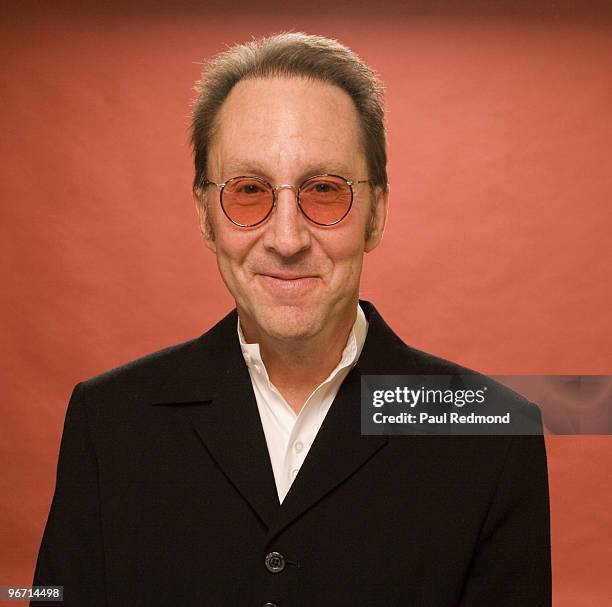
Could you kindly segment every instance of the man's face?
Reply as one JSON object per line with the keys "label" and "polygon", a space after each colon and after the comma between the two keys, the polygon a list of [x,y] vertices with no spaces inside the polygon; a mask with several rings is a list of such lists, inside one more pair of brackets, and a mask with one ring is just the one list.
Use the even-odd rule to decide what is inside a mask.
{"label": "man's face", "polygon": [[[379,192],[372,236],[366,242],[365,234],[371,208],[371,191],[368,184],[354,185],[354,203],[347,216],[337,225],[326,227],[313,224],[299,211],[293,190],[283,189],[277,193],[277,203],[270,217],[257,227],[243,228],[232,224],[220,208],[218,191],[212,186],[208,191],[208,213],[215,237],[206,239],[207,246],[216,254],[219,269],[225,283],[236,301],[243,329],[248,340],[259,342],[264,335],[283,340],[311,338],[332,327],[344,327],[355,314],[364,251],[372,250],[380,242],[386,211],[386,196]],[[354,180],[368,179],[366,160],[360,144],[358,117],[353,102],[345,92],[330,84],[299,78],[267,78],[241,81],[233,89],[221,108],[208,159],[208,179],[220,183],[237,176],[259,176],[274,184],[300,184],[309,177],[326,172]]]}

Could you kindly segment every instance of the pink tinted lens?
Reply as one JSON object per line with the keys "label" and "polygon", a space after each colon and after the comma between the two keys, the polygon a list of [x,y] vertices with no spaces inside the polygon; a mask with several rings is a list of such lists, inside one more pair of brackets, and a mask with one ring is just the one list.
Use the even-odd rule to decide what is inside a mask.
{"label": "pink tinted lens", "polygon": [[222,191],[221,202],[224,212],[232,222],[242,226],[253,226],[264,220],[269,213],[273,205],[273,192],[270,186],[262,180],[251,178],[236,178],[228,181]]}
{"label": "pink tinted lens", "polygon": [[342,219],[349,212],[352,202],[352,190],[348,183],[343,178],[332,176],[320,176],[308,180],[300,187],[300,205],[305,215],[313,222],[324,225],[333,225]]}

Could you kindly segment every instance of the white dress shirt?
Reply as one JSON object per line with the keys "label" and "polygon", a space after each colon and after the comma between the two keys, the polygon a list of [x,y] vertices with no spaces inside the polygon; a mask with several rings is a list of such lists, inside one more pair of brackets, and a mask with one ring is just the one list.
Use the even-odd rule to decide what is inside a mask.
{"label": "white dress shirt", "polygon": [[356,320],[350,333],[340,361],[325,380],[310,394],[299,413],[297,415],[275,386],[270,382],[268,374],[260,354],[259,343],[246,343],[238,319],[238,333],[242,352],[249,371],[266,440],[280,502],[282,503],[299,471],[343,381],[358,359],[364,344],[367,332],[368,324],[361,308],[358,304]]}

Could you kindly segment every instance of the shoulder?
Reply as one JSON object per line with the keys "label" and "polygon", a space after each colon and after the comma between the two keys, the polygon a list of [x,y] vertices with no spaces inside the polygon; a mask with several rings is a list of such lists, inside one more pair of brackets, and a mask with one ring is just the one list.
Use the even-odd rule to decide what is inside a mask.
{"label": "shoulder", "polygon": [[368,334],[359,363],[361,375],[433,376],[452,377],[467,385],[486,388],[490,397],[499,409],[508,408],[522,412],[530,428],[534,423],[537,430],[541,423],[538,407],[516,392],[505,386],[494,378],[462,365],[408,345],[388,326],[374,306],[368,302],[361,302],[369,322]]}
{"label": "shoulder", "polygon": [[449,375],[474,374],[478,372],[459,364],[418,349],[406,344],[389,326],[378,311],[370,302],[360,301],[369,325],[366,340],[360,361],[365,371],[367,369],[377,373],[400,374]]}
{"label": "shoulder", "polygon": [[136,359],[80,382],[79,389],[85,398],[103,401],[109,398],[115,400],[156,402],[186,398],[193,398],[192,389],[197,386],[201,391],[216,380],[223,367],[222,359],[230,350],[239,348],[236,332],[236,314],[234,310],[208,331],[196,338],[169,346]]}

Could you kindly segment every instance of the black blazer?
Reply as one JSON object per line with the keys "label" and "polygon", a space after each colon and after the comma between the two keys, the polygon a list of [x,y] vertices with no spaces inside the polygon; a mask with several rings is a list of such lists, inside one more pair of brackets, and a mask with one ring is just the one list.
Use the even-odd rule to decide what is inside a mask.
{"label": "black blazer", "polygon": [[285,501],[280,505],[251,383],[237,340],[235,311],[199,338],[153,354],[77,385],[69,403],[60,452],[56,488],[33,580],[36,585],[63,585],[65,607],[205,606],[339,606],[515,607],[548,606],[551,602],[549,511],[545,450],[542,436],[494,437],[445,436],[362,436],[360,432],[360,374],[455,374],[466,370],[405,345],[389,328],[371,304],[361,302],[370,324],[366,342],[358,363],[345,380]]}

